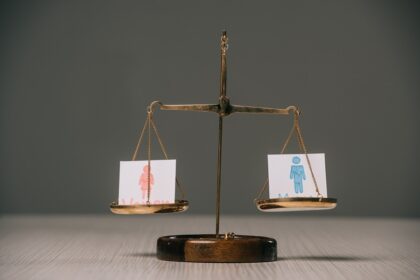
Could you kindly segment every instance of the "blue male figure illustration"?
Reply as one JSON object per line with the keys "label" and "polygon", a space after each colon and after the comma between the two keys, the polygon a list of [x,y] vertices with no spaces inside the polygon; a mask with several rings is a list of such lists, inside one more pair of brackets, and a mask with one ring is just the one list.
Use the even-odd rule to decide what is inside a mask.
{"label": "blue male figure illustration", "polygon": [[301,160],[298,156],[294,156],[292,159],[293,165],[291,166],[290,177],[293,180],[294,184],[295,193],[303,193],[303,180],[306,180],[306,174],[305,176],[304,166],[300,164]]}

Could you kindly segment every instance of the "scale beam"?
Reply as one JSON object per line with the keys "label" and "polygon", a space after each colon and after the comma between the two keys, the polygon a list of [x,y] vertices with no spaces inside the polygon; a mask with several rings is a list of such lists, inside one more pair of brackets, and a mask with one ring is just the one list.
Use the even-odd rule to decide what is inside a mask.
{"label": "scale beam", "polygon": [[[254,106],[231,105],[227,98],[223,100],[224,103],[222,107],[221,104],[164,104],[159,101],[155,101],[151,103],[149,107],[154,111],[156,105],[161,110],[183,111],[204,112],[213,112],[223,116],[227,116],[236,113],[264,114],[273,115],[288,115],[299,111],[296,106],[289,106],[285,108],[260,107]],[[226,109],[221,109],[224,107]]]}

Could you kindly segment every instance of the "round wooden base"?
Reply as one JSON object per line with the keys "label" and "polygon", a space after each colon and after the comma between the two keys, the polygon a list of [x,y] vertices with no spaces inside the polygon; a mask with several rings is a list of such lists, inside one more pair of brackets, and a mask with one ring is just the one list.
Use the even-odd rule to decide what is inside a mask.
{"label": "round wooden base", "polygon": [[226,263],[264,262],[277,261],[277,240],[266,237],[237,235],[233,236],[226,236],[222,234],[217,237],[213,234],[200,234],[198,235],[177,235],[160,237],[157,241],[157,258],[161,260],[185,262]]}

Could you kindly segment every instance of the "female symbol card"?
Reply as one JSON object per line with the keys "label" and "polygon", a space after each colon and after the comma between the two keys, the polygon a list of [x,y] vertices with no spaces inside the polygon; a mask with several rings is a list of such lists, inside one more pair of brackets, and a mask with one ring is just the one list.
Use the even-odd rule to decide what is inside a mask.
{"label": "female symbol card", "polygon": [[[269,194],[270,198],[301,197],[317,197],[316,189],[305,154],[277,154],[275,155],[268,155],[269,183]],[[308,155],[312,168],[320,193],[325,197],[327,197],[326,175],[325,164],[325,154],[308,154]]]}
{"label": "female symbol card", "polygon": [[120,168],[119,191],[119,205],[147,204],[149,185],[150,181],[150,204],[174,203],[175,199],[176,166],[176,160],[152,160],[149,167],[148,161],[120,161]]}

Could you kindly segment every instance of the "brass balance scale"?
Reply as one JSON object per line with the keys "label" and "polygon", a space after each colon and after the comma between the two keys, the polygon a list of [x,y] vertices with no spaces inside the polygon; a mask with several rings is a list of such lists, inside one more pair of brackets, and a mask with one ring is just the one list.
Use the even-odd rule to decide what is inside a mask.
{"label": "brass balance scale", "polygon": [[[299,124],[300,111],[294,105],[286,108],[273,108],[235,105],[230,103],[230,99],[226,95],[227,59],[228,39],[227,35],[224,31],[221,37],[221,63],[220,86],[220,96],[217,104],[166,105],[159,101],[152,102],[147,108],[147,118],[140,135],[132,160],[136,158],[147,129],[148,139],[148,162],[150,167],[151,155],[151,135],[153,130],[156,136],[165,158],[168,159],[168,154],[153,119],[153,114],[156,108],[163,110],[212,112],[217,114],[219,122],[216,197],[216,219],[215,234],[176,235],[160,237],[157,241],[157,258],[161,260],[172,261],[199,262],[268,262],[277,260],[277,243],[275,239],[266,237],[256,236],[237,235],[233,233],[227,233],[221,234],[219,229],[220,213],[221,181],[223,122],[225,117],[235,113],[245,113],[293,116],[293,126],[283,145],[280,154],[284,152],[293,135],[295,135],[301,152],[305,155],[318,197],[296,197],[263,199],[262,197],[267,190],[268,182],[267,178],[255,200],[256,207],[262,212],[275,212],[334,209],[338,201],[334,198],[323,197],[320,193],[310,162]],[[189,202],[184,199],[185,193],[177,177],[176,184],[181,194],[181,199],[169,204],[150,204],[150,179],[148,183],[147,204],[121,205],[115,202],[111,203],[110,208],[114,214],[154,214],[182,212],[188,210]]]}

